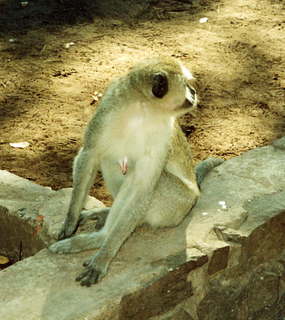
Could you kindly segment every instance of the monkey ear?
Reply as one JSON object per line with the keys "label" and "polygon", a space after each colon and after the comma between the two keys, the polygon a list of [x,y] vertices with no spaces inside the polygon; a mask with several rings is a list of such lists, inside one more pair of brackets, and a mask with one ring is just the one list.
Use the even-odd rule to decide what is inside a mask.
{"label": "monkey ear", "polygon": [[168,81],[167,77],[165,73],[159,72],[161,73],[156,73],[153,75],[152,86],[152,92],[154,96],[158,98],[162,98],[167,94],[168,90]]}

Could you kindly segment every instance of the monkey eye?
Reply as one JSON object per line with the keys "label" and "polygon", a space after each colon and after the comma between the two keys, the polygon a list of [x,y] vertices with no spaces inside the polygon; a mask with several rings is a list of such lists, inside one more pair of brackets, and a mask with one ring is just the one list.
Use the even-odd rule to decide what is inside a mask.
{"label": "monkey eye", "polygon": [[154,73],[152,84],[152,92],[156,98],[162,98],[167,94],[168,90],[168,81],[167,76],[163,73],[156,73],[155,75]]}

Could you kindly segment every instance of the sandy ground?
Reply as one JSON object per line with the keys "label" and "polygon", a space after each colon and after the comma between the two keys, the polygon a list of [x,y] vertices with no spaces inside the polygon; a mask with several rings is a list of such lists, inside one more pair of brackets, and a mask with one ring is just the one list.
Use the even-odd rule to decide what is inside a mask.
{"label": "sandy ground", "polygon": [[[194,118],[186,115],[181,121],[182,127],[192,145],[195,162],[211,156],[230,158],[250,149],[267,144],[284,134],[285,122],[285,26],[285,6],[283,0],[229,0],[196,2],[192,5],[179,1],[158,1],[156,18],[145,20],[134,20],[128,23],[118,20],[96,17],[65,22],[59,15],[49,18],[37,13],[32,1],[25,7],[17,6],[13,9],[7,9],[7,0],[0,0],[0,169],[4,169],[36,182],[56,189],[72,185],[71,173],[72,161],[80,145],[83,131],[98,103],[93,97],[103,92],[110,79],[120,75],[136,62],[146,57],[162,54],[179,58],[192,70],[198,81],[200,102],[197,114]],[[99,176],[91,193],[108,204],[111,200],[104,188],[102,180]],[[22,149],[10,147],[9,142],[29,141],[29,147]],[[207,16],[208,22],[200,23],[199,19]],[[62,17],[66,17],[70,12],[62,12]]]}

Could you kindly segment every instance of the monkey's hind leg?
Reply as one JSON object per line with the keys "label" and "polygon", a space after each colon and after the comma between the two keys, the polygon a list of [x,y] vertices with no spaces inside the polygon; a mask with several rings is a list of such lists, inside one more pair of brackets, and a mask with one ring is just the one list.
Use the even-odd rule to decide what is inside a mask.
{"label": "monkey's hind leg", "polygon": [[100,248],[104,240],[104,236],[102,232],[98,231],[100,232],[94,232],[86,234],[82,234],[74,236],[70,238],[59,241],[53,244],[49,247],[49,250],[54,253],[60,253],[58,254],[69,253],[73,253],[80,252],[86,250],[92,249],[96,249]]}
{"label": "monkey's hind leg", "polygon": [[88,219],[92,220],[96,220],[96,229],[101,229],[104,225],[110,210],[110,207],[105,207],[107,208],[95,208],[88,210],[83,210],[80,215],[79,220],[79,225],[82,225],[86,223]]}
{"label": "monkey's hind leg", "polygon": [[222,163],[224,162],[224,160],[219,158],[214,158],[210,157],[205,160],[204,160],[197,164],[195,169],[196,173],[196,177],[198,186],[200,187],[202,182],[207,174],[214,168],[218,166]]}

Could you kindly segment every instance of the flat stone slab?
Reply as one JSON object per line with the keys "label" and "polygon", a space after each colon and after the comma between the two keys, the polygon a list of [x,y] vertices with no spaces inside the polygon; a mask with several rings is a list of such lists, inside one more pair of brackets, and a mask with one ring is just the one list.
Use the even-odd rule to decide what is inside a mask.
{"label": "flat stone slab", "polygon": [[[17,176],[6,171],[0,170],[0,252],[17,260],[21,246],[21,256],[24,258],[33,255],[41,249],[45,248],[56,239],[64,218],[67,212],[72,190],[72,188],[67,188],[55,191],[48,187],[43,187],[25,179]],[[85,207],[87,209],[97,207],[104,207],[103,203],[92,197],[88,197]]]}
{"label": "flat stone slab", "polygon": [[[0,272],[0,319],[10,320],[19,319],[69,320],[130,319],[174,320],[195,319],[248,319],[279,320],[285,313],[285,138],[276,141],[273,145],[253,150],[233,159],[226,161],[209,174],[202,185],[202,194],[195,207],[181,225],[176,228],[153,230],[147,227],[140,228],[128,239],[113,262],[107,275],[101,282],[89,288],[81,287],[74,279],[82,270],[82,262],[91,255],[93,251],[66,255],[55,255],[44,249],[33,256],[25,259]],[[39,189],[44,198],[39,198],[29,194],[13,198],[14,190],[12,185],[8,192],[1,189],[9,175],[0,173],[0,218],[4,224],[7,216],[22,217],[19,213],[26,211],[22,218],[34,216],[28,220],[37,221],[37,216],[43,216],[37,235],[45,245],[52,242],[64,219],[70,191],[62,191],[58,192],[38,186],[33,186],[35,195]]]}

